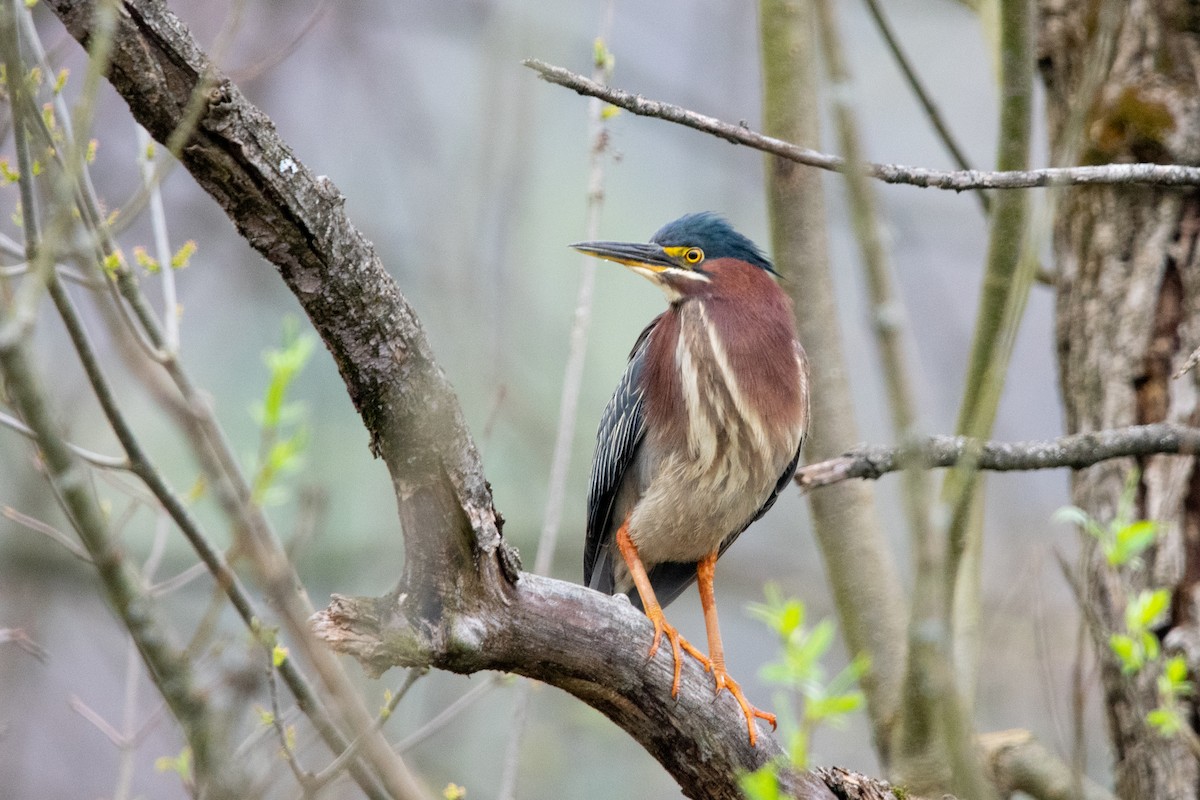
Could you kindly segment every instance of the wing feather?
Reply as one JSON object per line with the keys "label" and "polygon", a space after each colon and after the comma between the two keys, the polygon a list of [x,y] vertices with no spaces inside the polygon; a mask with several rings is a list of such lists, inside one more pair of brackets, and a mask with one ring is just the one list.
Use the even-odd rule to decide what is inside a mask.
{"label": "wing feather", "polygon": [[609,593],[614,590],[611,545],[618,523],[613,519],[614,505],[640,447],[645,434],[644,400],[641,380],[650,336],[660,319],[660,314],[641,332],[632,350],[625,370],[601,418],[589,484],[587,508],[587,530],[584,555],[584,583],[592,588]]}

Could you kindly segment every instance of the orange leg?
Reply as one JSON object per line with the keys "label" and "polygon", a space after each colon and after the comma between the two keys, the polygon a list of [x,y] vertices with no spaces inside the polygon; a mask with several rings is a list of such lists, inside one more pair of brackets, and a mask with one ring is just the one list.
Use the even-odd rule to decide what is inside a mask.
{"label": "orange leg", "polygon": [[707,669],[711,668],[710,660],[681,636],[675,627],[666,622],[662,609],[656,598],[646,570],[635,545],[628,534],[628,519],[618,530],[616,536],[616,544],[628,568],[642,602],[646,614],[654,626],[654,639],[647,658],[653,658],[660,644],[661,638],[665,634],[671,645],[674,658],[674,670],[671,694],[673,698],[677,696],[681,678],[681,651],[685,651],[701,662]]}
{"label": "orange leg", "polygon": [[715,681],[715,690],[718,695],[722,689],[727,689],[739,704],[745,716],[751,747],[756,744],[756,736],[755,718],[763,719],[771,724],[773,730],[777,724],[775,715],[758,709],[749,704],[737,682],[732,679],[726,670],[724,653],[720,633],[713,586],[718,551],[714,551],[699,562],[697,566],[698,585],[704,614],[711,662],[711,668]]}

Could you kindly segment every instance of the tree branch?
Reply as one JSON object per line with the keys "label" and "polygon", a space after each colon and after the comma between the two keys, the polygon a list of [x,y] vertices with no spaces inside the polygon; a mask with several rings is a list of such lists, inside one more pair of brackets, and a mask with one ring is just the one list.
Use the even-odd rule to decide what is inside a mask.
{"label": "tree branch", "polygon": [[[649,662],[644,658],[652,640],[652,627],[646,617],[621,597],[610,597],[574,584],[524,573],[514,585],[504,614],[486,606],[456,614],[444,630],[445,639],[393,613],[393,599],[334,597],[330,607],[315,616],[316,633],[338,651],[354,656],[370,674],[376,675],[393,666],[431,666],[465,674],[494,669],[513,672],[562,688],[596,708],[628,732],[674,776],[689,797],[742,798],[726,770],[751,770],[784,753],[777,739],[761,729],[757,748],[749,745],[740,708],[726,692],[714,698],[711,676],[693,659],[684,659],[678,699],[671,699],[672,660],[665,650]],[[780,774],[784,788],[794,797],[833,798],[837,787],[807,774]]]}
{"label": "tree branch", "polygon": [[[270,121],[212,66],[177,18],[158,0],[124,0],[114,30],[110,82],[129,103],[135,118],[160,142],[172,136],[189,113],[189,100],[198,84],[209,88],[193,129],[178,150],[180,161],[228,214],[247,241],[274,264],[323,339],[370,434],[372,451],[386,462],[395,488],[406,556],[404,574],[396,591],[382,599],[341,601],[315,619],[320,631],[363,660],[375,673],[397,664],[429,665],[461,672],[495,668],[529,675],[561,687],[607,713],[667,766],[687,795],[737,798],[737,775],[781,752],[778,742],[764,732],[757,748],[749,748],[742,713],[726,696],[714,700],[710,676],[690,663],[680,701],[672,700],[666,658],[646,666],[650,623],[630,606],[570,584],[518,574],[516,556],[501,540],[499,517],[456,398],[434,357],[418,320],[371,246],[343,213],[343,197],[328,179],[314,177],[277,135]],[[71,34],[87,44],[96,0],[48,0]],[[824,783],[808,775],[791,775],[789,788],[800,797],[832,797]]]}
{"label": "tree branch", "polygon": [[[868,176],[884,182],[956,191],[980,189],[1013,189],[1076,185],[1126,185],[1191,186],[1200,185],[1200,167],[1143,163],[1126,163],[1064,168],[1050,168],[1016,171],[948,171],[894,164],[867,163],[862,166]],[[848,167],[846,159],[806,148],[756,132],[743,123],[733,124],[681,107],[599,84],[581,75],[536,59],[526,59],[523,64],[537,72],[546,81],[571,89],[582,95],[595,97],[640,116],[659,118],[793,161],[833,172],[844,172]]]}
{"label": "tree branch", "polygon": [[1001,791],[1003,797],[1019,791],[1041,800],[1116,800],[1115,795],[1084,776],[1075,774],[1072,769],[1025,730],[1008,730],[981,734],[979,738],[989,769]]}
{"label": "tree branch", "polygon": [[974,458],[976,469],[995,471],[1025,471],[1061,468],[1082,469],[1104,461],[1123,457],[1159,454],[1194,455],[1200,453],[1200,429],[1175,423],[1156,423],[1065,436],[1050,440],[1019,442],[976,442],[964,436],[935,435],[915,443],[916,458],[910,465],[902,460],[902,448],[893,446],[862,445],[840,457],[802,467],[796,472],[795,481],[802,489],[818,488],[854,478],[872,480],[905,468],[951,468],[968,456]]}

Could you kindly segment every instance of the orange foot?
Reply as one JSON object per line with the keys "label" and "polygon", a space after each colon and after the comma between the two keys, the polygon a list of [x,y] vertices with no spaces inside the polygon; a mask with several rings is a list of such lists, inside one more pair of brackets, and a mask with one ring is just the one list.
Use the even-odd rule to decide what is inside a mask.
{"label": "orange foot", "polygon": [[739,684],[719,665],[712,669],[715,681],[715,694],[719,695],[722,689],[728,690],[741,707],[746,719],[750,745],[755,747],[757,735],[755,723],[756,718],[769,722],[773,731],[777,726],[777,720],[775,715],[761,710],[751,705],[746,699]]}
{"label": "orange foot", "polygon": [[655,628],[654,638],[647,658],[653,658],[659,648],[661,640],[664,634],[670,643],[674,659],[674,669],[671,693],[672,698],[677,697],[681,679],[681,663],[682,651],[686,651],[690,655],[699,661],[706,670],[712,670],[712,663],[709,658],[683,638],[676,628],[668,623],[660,610],[656,614],[652,613],[648,614]]}

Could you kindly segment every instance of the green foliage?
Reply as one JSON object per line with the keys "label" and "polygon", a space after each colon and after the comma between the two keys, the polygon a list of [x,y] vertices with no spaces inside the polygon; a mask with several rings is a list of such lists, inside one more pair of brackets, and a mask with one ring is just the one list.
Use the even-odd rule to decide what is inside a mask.
{"label": "green foliage", "polygon": [[186,268],[191,258],[197,250],[197,246],[195,240],[187,240],[173,255],[171,259],[171,267],[174,269],[181,269]]}
{"label": "green foliage", "polygon": [[1110,647],[1120,662],[1124,674],[1136,674],[1149,663],[1159,659],[1161,647],[1152,629],[1165,612],[1170,601],[1170,592],[1166,590],[1143,590],[1128,601],[1125,611],[1125,632],[1112,634],[1109,641]]}
{"label": "green foliage", "polygon": [[1114,518],[1105,527],[1077,506],[1069,506],[1059,509],[1054,516],[1055,520],[1076,524],[1098,542],[1110,566],[1137,569],[1141,567],[1141,555],[1156,539],[1159,533],[1159,524],[1152,520],[1138,520],[1133,517],[1134,503],[1139,476],[1138,470],[1132,470],[1127,479]]}
{"label": "green foliage", "polygon": [[1156,681],[1161,705],[1147,714],[1147,722],[1164,736],[1193,735],[1188,720],[1189,712],[1182,706],[1182,699],[1195,695],[1195,685],[1187,679],[1188,669],[1185,658],[1179,655],[1166,659],[1162,671]]}
{"label": "green foliage", "polygon": [[161,268],[159,262],[148,253],[144,247],[140,246],[134,246],[133,251],[135,262],[148,273],[153,274],[158,273]]}
{"label": "green foliage", "polygon": [[777,765],[772,762],[760,767],[757,771],[746,773],[739,778],[739,785],[747,800],[779,800],[784,797],[779,786],[777,771]]}
{"label": "green foliage", "polygon": [[190,746],[185,746],[176,757],[165,756],[159,757],[155,762],[156,769],[161,772],[173,772],[179,775],[185,785],[192,785],[192,752]]}
{"label": "green foliage", "polygon": [[[778,699],[777,704],[787,746],[789,766],[801,770],[809,767],[811,737],[819,725],[843,725],[850,714],[863,707],[866,698],[856,684],[868,670],[868,660],[861,655],[829,680],[822,662],[834,642],[835,628],[830,620],[822,620],[810,628],[805,627],[805,606],[797,599],[784,598],[777,586],[770,584],[765,589],[766,603],[751,605],[751,612],[766,623],[780,638],[783,651],[777,660],[766,665],[762,672],[763,678],[786,688],[794,705],[783,699]],[[781,796],[777,778],[778,764],[770,763],[742,777],[741,788],[751,800],[774,800]]]}
{"label": "green foliage", "polygon": [[[1188,678],[1188,669],[1184,657],[1176,655],[1164,660],[1159,640],[1155,630],[1168,610],[1172,593],[1165,589],[1143,589],[1128,599],[1125,608],[1124,631],[1110,634],[1109,645],[1124,674],[1134,676],[1148,669],[1157,672],[1155,680],[1160,706],[1147,713],[1146,722],[1164,736],[1193,735],[1182,700],[1195,694],[1195,686]],[[1076,506],[1059,509],[1055,517],[1078,525],[1098,542],[1110,566],[1134,571],[1142,569],[1141,554],[1154,543],[1160,530],[1158,522],[1133,519],[1133,506],[1139,473],[1135,470],[1130,473],[1113,520],[1105,527]]]}
{"label": "green foliage", "polygon": [[12,169],[7,158],[0,158],[0,177],[1,185],[6,185],[17,182],[20,174]]}
{"label": "green foliage", "polygon": [[310,358],[315,346],[313,336],[299,333],[299,323],[291,316],[284,321],[283,345],[279,348],[267,350],[263,357],[269,372],[269,381],[262,400],[252,411],[260,426],[260,443],[257,468],[252,482],[254,500],[261,504],[276,504],[286,500],[286,492],[277,484],[280,476],[296,471],[302,464],[307,442],[307,428],[303,421],[303,405],[287,402],[289,389]]}

